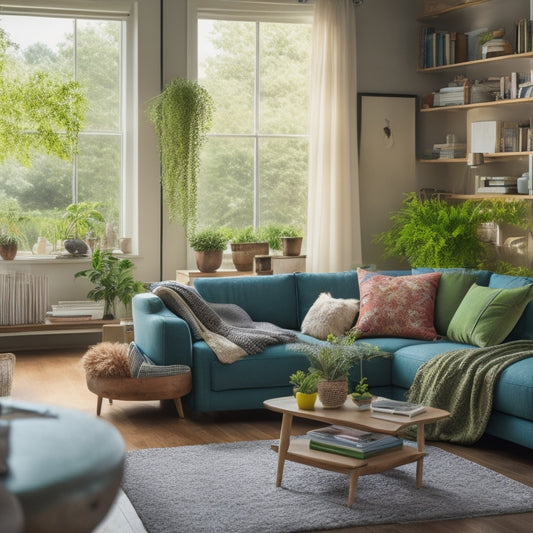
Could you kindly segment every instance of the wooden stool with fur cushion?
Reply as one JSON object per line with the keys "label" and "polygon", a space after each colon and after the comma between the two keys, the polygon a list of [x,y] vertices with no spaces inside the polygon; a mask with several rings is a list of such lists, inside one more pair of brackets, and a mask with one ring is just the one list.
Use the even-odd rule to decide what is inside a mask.
{"label": "wooden stool with fur cushion", "polygon": [[192,377],[190,368],[183,365],[157,366],[152,363],[136,346],[134,342],[127,344],[121,343],[101,342],[89,348],[81,360],[86,373],[86,378],[88,389],[97,395],[97,416],[101,413],[102,398],[108,398],[111,404],[113,399],[145,401],[173,399],[180,418],[184,418],[181,397],[189,393],[192,388]]}

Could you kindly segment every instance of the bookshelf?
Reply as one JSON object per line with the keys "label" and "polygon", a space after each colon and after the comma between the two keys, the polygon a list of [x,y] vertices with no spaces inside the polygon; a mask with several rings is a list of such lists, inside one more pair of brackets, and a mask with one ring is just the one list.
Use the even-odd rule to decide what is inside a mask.
{"label": "bookshelf", "polygon": [[[434,33],[468,34],[479,36],[483,30],[493,31],[502,28],[504,32],[503,39],[509,42],[515,52],[517,47],[515,30],[520,19],[531,19],[532,3],[528,0],[474,0],[459,5],[454,1],[439,3],[443,7],[425,13],[417,18],[418,28],[417,71],[418,75],[431,76],[434,92],[446,86],[457,77],[461,76],[472,85],[474,81],[489,78],[498,79],[514,72],[531,73],[533,82],[533,49],[528,51],[523,43],[521,52],[482,59],[472,59],[472,49],[467,45],[467,56],[470,60],[453,63],[454,53],[440,53],[439,65],[435,66],[435,37],[429,48],[424,40]],[[431,153],[435,144],[442,143],[448,133],[454,133],[458,142],[466,142],[467,155],[471,150],[471,123],[495,120],[525,123],[533,118],[533,97],[521,98],[507,98],[498,100],[437,107],[425,107],[420,109],[420,130],[418,150],[419,155]],[[515,151],[509,152],[485,153],[485,161],[490,167],[484,166],[482,172],[495,175],[519,176],[530,168],[533,155],[533,151]],[[460,172],[467,173],[467,158],[435,159],[419,156],[418,162],[423,163],[425,168],[435,168],[432,179],[438,181],[438,187],[446,189],[446,182],[458,184],[464,183],[473,190],[474,185],[458,178]],[[451,191],[462,197],[485,197],[486,195],[468,194],[455,190],[451,185]],[[498,195],[523,199],[527,195]],[[423,101],[432,105],[432,99],[425,97]],[[449,45],[448,39],[443,46]]]}

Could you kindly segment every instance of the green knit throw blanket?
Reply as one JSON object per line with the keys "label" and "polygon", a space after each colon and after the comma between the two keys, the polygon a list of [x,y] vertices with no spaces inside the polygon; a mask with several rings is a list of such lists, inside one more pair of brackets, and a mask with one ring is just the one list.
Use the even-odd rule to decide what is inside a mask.
{"label": "green knit throw blanket", "polygon": [[425,426],[425,435],[428,440],[437,440],[469,445],[474,443],[483,435],[492,410],[494,386],[501,372],[508,366],[523,359],[533,356],[533,341],[519,340],[484,348],[464,348],[440,354],[420,365],[408,394],[408,401],[446,410],[451,413],[450,418]]}

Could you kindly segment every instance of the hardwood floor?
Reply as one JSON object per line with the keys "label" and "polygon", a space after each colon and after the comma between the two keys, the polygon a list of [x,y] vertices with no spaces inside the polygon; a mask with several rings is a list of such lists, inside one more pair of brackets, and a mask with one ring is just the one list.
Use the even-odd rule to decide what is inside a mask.
{"label": "hardwood floor", "polygon": [[[114,425],[121,432],[127,450],[158,447],[169,447],[217,442],[228,442],[279,438],[280,415],[267,411],[250,411],[204,414],[194,413],[185,409],[185,419],[178,419],[173,402],[131,402],[115,400],[111,406],[105,400],[102,406],[102,418]],[[90,414],[96,414],[96,396],[88,391],[80,361],[85,349],[72,349],[60,351],[47,351],[17,352],[12,398],[58,405],[79,409]],[[532,531],[533,515],[533,501],[532,512],[528,513],[471,519],[423,523],[394,524],[336,530],[341,532],[372,533],[417,533],[422,532],[443,533],[447,532],[476,533],[508,532],[519,533]],[[442,443],[438,445],[444,449],[490,468],[529,486],[533,486],[533,451],[498,439],[485,438],[474,446],[464,447]],[[121,497],[106,520],[94,533],[139,533],[145,531],[126,497]],[[301,434],[317,426],[315,422],[296,419],[293,427]],[[480,492],[491,487],[479,487]]]}

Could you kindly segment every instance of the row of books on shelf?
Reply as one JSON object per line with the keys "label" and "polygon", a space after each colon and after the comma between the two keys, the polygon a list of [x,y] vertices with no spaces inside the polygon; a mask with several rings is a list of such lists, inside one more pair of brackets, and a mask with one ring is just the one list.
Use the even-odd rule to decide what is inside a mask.
{"label": "row of books on shelf", "polygon": [[86,300],[80,301],[59,301],[58,304],[51,306],[51,311],[47,312],[46,316],[47,322],[63,322],[72,321],[95,320],[100,320],[103,318],[104,310],[104,302],[102,301],[97,302]]}
{"label": "row of books on shelf", "polygon": [[531,120],[523,121],[512,121],[492,120],[490,121],[477,121],[471,123],[471,145],[470,152],[476,153],[520,152],[533,150],[533,128],[531,124]]}
{"label": "row of books on shelf", "polygon": [[513,53],[527,53],[533,51],[532,21],[526,17],[515,22],[515,30],[512,44],[503,38],[503,32],[497,35],[493,33],[489,41],[486,40],[490,30],[485,27],[463,33],[454,31],[440,29],[430,26],[422,26],[419,30],[419,66],[424,69],[477,60],[502,55],[509,55]]}
{"label": "row of books on shelf", "polygon": [[533,77],[531,71],[525,72],[511,72],[510,74],[497,77],[490,77],[480,81],[476,81],[472,84],[466,79],[451,82],[448,86],[443,87],[433,93],[432,103],[432,107],[442,107],[471,104],[510,99],[529,98],[533,96]]}
{"label": "row of books on shelf", "polygon": [[[364,459],[403,448],[403,440],[397,436],[374,431],[370,431],[337,425],[331,425],[307,432],[310,448],[316,450],[360,459]],[[382,398],[378,398],[372,402],[370,412],[371,417],[394,421],[403,420],[409,420],[424,412],[426,408],[422,405]]]}
{"label": "row of books on shelf", "polygon": [[506,176],[479,176],[477,179],[476,192],[484,194],[518,194],[518,177]]}

